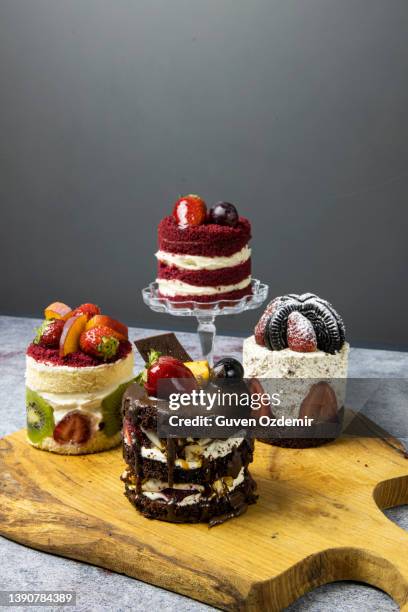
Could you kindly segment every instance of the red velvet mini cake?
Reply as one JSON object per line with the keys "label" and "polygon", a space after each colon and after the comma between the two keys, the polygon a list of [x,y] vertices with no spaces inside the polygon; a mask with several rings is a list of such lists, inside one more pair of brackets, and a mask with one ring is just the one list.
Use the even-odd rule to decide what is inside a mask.
{"label": "red velvet mini cake", "polygon": [[173,215],[163,218],[158,227],[158,237],[159,249],[156,255],[158,262],[158,283],[160,295],[176,301],[186,301],[209,302],[227,299],[235,300],[251,293],[251,251],[248,245],[251,235],[251,226],[247,219],[239,216],[234,205],[226,202],[221,202],[212,207],[208,213],[204,201],[197,195],[189,195],[181,198],[175,203]]}

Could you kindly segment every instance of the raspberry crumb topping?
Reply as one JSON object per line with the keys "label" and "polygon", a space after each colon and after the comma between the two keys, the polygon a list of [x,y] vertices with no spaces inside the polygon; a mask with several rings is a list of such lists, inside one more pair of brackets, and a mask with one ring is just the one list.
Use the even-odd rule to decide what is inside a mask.
{"label": "raspberry crumb topping", "polygon": [[45,363],[49,363],[56,366],[85,367],[93,367],[108,363],[113,363],[127,356],[131,350],[131,345],[129,341],[121,341],[115,357],[106,361],[97,358],[82,351],[78,351],[68,354],[64,357],[60,357],[59,353],[59,349],[48,348],[32,343],[27,348],[26,354],[39,362]]}

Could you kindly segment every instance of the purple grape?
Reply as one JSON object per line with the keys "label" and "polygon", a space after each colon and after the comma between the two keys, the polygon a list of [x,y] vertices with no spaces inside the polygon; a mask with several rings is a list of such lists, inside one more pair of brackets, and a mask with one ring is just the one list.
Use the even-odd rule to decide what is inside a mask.
{"label": "purple grape", "polygon": [[236,207],[232,204],[227,202],[219,202],[210,209],[209,214],[209,219],[211,223],[233,227],[237,225],[239,217]]}

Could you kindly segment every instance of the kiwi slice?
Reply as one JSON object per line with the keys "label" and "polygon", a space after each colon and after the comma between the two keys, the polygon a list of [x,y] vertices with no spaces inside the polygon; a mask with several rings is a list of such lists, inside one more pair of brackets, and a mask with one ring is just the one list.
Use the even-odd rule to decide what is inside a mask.
{"label": "kiwi slice", "polygon": [[48,436],[52,436],[54,428],[54,419],[52,407],[37,393],[26,387],[26,404],[27,426],[27,435],[30,441],[34,443],[38,443]]}
{"label": "kiwi slice", "polygon": [[135,379],[133,379],[120,385],[109,395],[102,400],[103,429],[103,433],[108,437],[114,436],[116,434],[122,429],[122,422],[121,407],[123,394],[127,388]]}

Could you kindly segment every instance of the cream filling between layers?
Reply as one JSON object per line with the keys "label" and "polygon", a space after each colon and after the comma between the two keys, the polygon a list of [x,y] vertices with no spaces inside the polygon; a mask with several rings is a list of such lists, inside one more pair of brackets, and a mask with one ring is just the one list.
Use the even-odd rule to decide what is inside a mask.
{"label": "cream filling between layers", "polygon": [[[194,444],[188,445],[184,448],[186,459],[175,459],[175,466],[188,470],[191,469],[197,469],[201,467],[203,458],[208,458],[215,459],[223,457],[227,455],[235,448],[241,444],[244,438],[235,438],[231,437],[226,440],[210,440],[208,444],[204,446],[200,444]],[[141,447],[141,454],[143,458],[149,459],[165,463],[167,462],[167,458],[163,450],[159,448],[155,445],[153,448]],[[148,435],[147,431],[144,432]]]}
{"label": "cream filling between layers", "polygon": [[[230,493],[232,491],[244,481],[244,468],[241,469],[238,475],[235,479],[227,477],[220,478],[211,484],[213,491],[211,497],[215,494],[221,495],[226,492]],[[162,499],[164,501],[169,501],[169,498],[161,492],[169,487],[168,483],[153,479],[149,479],[142,484],[142,494],[152,500]],[[204,489],[203,485],[179,483],[181,484],[173,484],[172,489],[192,491],[192,494],[185,497],[174,505],[180,506],[191,505],[199,502],[202,496]]]}
{"label": "cream filling between layers", "polygon": [[200,286],[192,285],[176,279],[174,280],[156,278],[159,288],[161,294],[169,297],[182,296],[192,296],[215,295],[243,289],[250,285],[251,281],[251,276],[249,276],[238,283],[229,285],[209,286]]}
{"label": "cream filling between layers", "polygon": [[239,251],[230,256],[214,256],[214,257],[195,255],[183,254],[176,254],[160,250],[155,255],[159,261],[164,263],[167,265],[189,270],[215,270],[240,265],[249,259],[251,255],[251,249],[246,245]]}
{"label": "cream filling between layers", "polygon": [[51,393],[40,391],[33,389],[32,390],[38,392],[41,397],[50,405],[53,410],[55,426],[69,413],[73,411],[77,411],[82,412],[89,417],[93,426],[94,432],[98,430],[99,423],[103,420],[102,401],[112,393],[122,384],[131,381],[127,379],[110,386],[98,392],[72,393]]}

